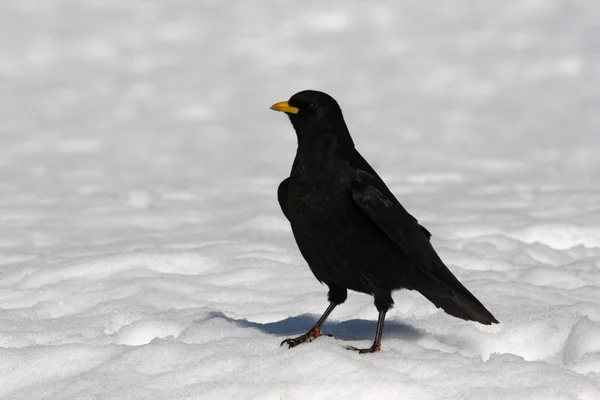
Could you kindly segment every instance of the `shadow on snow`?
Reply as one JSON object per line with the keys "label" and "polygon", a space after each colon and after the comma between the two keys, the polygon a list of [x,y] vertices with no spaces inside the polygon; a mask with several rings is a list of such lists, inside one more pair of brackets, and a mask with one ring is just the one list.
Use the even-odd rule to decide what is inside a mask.
{"label": "shadow on snow", "polygon": [[[263,323],[253,322],[243,319],[235,319],[227,316],[221,312],[213,312],[209,314],[208,319],[215,318],[221,318],[233,323],[242,328],[254,328],[266,333],[281,336],[294,336],[302,334],[308,331],[317,321],[319,316],[310,314],[305,314],[280,320],[275,322]],[[350,341],[365,340],[372,340],[375,334],[377,321],[358,319],[352,319],[344,321],[327,321],[324,325],[322,331],[325,334],[330,334],[338,339]],[[407,341],[413,341],[417,340],[426,334],[409,325],[391,320],[387,320],[384,329],[384,339],[396,338]]]}

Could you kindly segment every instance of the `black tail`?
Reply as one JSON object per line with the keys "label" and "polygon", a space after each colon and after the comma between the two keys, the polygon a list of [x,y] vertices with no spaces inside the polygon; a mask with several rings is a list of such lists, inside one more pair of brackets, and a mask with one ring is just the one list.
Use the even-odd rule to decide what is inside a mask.
{"label": "black tail", "polygon": [[486,325],[490,325],[498,322],[494,316],[471,294],[469,292],[470,298],[464,296],[460,294],[449,293],[445,295],[441,295],[437,293],[425,292],[421,292],[426,298],[439,308],[443,309],[447,313],[452,316],[466,320],[475,321]]}
{"label": "black tail", "polygon": [[422,286],[418,291],[435,305],[454,317],[478,322],[487,325],[498,323],[497,319],[486,309],[476,297],[465,288],[443,263],[439,258],[430,272],[429,270],[431,280]]}

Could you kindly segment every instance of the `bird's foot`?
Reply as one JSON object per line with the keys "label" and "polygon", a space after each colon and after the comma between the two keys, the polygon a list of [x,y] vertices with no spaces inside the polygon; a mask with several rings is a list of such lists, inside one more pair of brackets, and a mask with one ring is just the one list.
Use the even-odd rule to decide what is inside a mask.
{"label": "bird's foot", "polygon": [[[307,342],[311,342],[315,339],[323,335],[320,331],[320,328],[317,326],[315,326],[306,333],[295,338],[290,338],[286,339],[281,342],[280,346],[286,344],[291,348],[303,343]],[[331,336],[330,334],[325,336]]]}
{"label": "bird's foot", "polygon": [[377,352],[381,350],[381,345],[377,343],[374,343],[370,348],[362,349],[357,348],[352,346],[347,346],[346,349],[349,350],[358,351],[360,355],[361,354],[373,353]]}

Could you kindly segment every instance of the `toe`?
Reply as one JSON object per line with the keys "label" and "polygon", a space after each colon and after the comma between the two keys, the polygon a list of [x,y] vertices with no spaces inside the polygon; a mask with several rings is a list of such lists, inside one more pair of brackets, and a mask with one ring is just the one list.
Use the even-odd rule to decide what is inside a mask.
{"label": "toe", "polygon": [[286,339],[281,342],[280,346],[282,346],[286,344],[290,347],[289,348],[293,347],[293,339]]}
{"label": "toe", "polygon": [[380,347],[378,346],[373,346],[369,348],[364,349],[360,349],[353,346],[347,346],[346,348],[347,350],[358,351],[359,354],[363,354],[374,353],[380,351]]}

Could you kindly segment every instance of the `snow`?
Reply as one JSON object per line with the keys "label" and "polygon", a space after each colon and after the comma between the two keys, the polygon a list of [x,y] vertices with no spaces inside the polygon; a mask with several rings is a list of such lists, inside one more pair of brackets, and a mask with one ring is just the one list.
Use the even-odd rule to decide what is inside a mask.
{"label": "snow", "polygon": [[[600,141],[600,66],[598,34],[600,3],[592,0],[424,1],[241,2],[227,1],[4,0],[0,6],[0,136],[0,399],[346,399],[565,399],[594,400],[600,398]],[[289,350],[278,345],[284,338],[305,332],[326,308],[326,288],[318,284],[300,256],[276,200],[276,187],[290,170],[296,140],[286,117],[267,108],[307,87],[327,91],[340,101],[357,146],[378,170],[408,210],[432,232],[434,245],[453,271],[502,323],[490,327],[451,318],[415,292],[395,292],[396,307],[388,314],[381,353],[363,356],[346,350],[345,345],[368,346],[374,335],[377,314],[370,297],[354,293],[333,314],[322,330],[333,335]]]}

